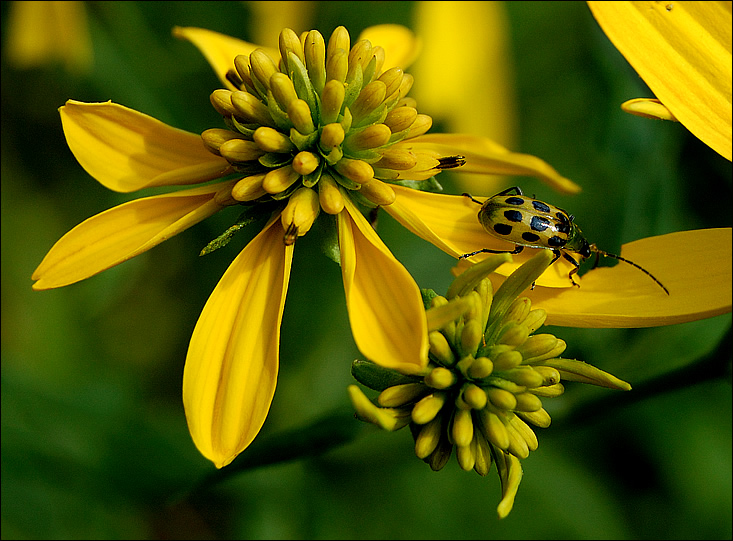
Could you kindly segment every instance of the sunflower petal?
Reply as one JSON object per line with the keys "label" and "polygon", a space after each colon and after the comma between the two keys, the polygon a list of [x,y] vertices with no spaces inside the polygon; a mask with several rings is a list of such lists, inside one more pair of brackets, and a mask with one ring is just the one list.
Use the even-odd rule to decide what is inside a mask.
{"label": "sunflower petal", "polygon": [[279,50],[257,45],[206,29],[191,27],[174,27],[173,34],[176,38],[188,40],[199,49],[213,69],[220,81],[230,90],[242,90],[233,85],[226,77],[227,72],[235,69],[234,62],[235,57],[239,55],[249,55],[255,50],[260,48],[271,57],[277,66],[280,57]]}
{"label": "sunflower petal", "polygon": [[548,312],[547,325],[553,325],[594,328],[650,327],[689,322],[731,312],[731,228],[721,228],[677,232],[643,239],[622,246],[621,255],[643,267],[655,276],[669,291],[669,296],[651,279],[639,270],[623,262],[611,267],[596,268],[583,275],[581,287],[563,290],[538,288],[528,294],[535,308],[542,308]]}
{"label": "sunflower petal", "polygon": [[219,211],[223,207],[213,199],[216,193],[224,188],[231,188],[233,183],[219,184],[139,199],[120,205],[87,219],[67,233],[54,245],[31,277],[38,281],[32,286],[35,291],[65,286],[87,278],[138,255]]}
{"label": "sunflower petal", "polygon": [[600,2],[590,1],[589,7],[600,26],[614,45],[624,56],[658,98],[690,132],[727,159],[731,161],[731,79],[732,73],[731,50],[731,2]]}
{"label": "sunflower petal", "polygon": [[393,148],[403,148],[420,152],[436,152],[440,155],[445,156],[462,155],[466,160],[466,164],[454,170],[460,173],[480,173],[484,174],[534,176],[541,180],[553,188],[564,193],[577,193],[582,189],[570,180],[562,176],[546,162],[537,157],[531,155],[512,152],[486,137],[464,134],[445,134],[437,133],[422,135],[396,144]]}
{"label": "sunflower petal", "polygon": [[112,102],[96,103],[86,103],[70,100],[59,109],[66,139],[70,149],[83,168],[104,186],[112,190],[125,193],[153,186],[184,185],[200,183],[220,177],[228,166],[228,161],[205,150],[200,136],[174,128],[149,116]]}
{"label": "sunflower petal", "polygon": [[[424,192],[396,185],[391,185],[396,195],[396,199],[393,203],[382,208],[406,228],[413,233],[434,245],[450,255],[458,258],[465,254],[485,249],[511,252],[515,248],[514,244],[497,239],[485,232],[477,217],[479,206],[467,197]],[[536,282],[539,286],[567,288],[572,285],[568,278],[568,274],[572,267],[567,261],[561,259],[551,266]],[[502,265],[497,271],[501,275],[508,275],[535,254],[533,249],[525,249],[522,253],[513,256],[513,262]],[[487,256],[480,254],[468,259],[476,263]]]}
{"label": "sunflower petal", "polygon": [[251,443],[263,425],[275,392],[279,362],[279,334],[292,261],[293,245],[287,246],[283,243],[283,231],[278,217],[247,245],[226,271],[207,302],[193,332],[184,369],[183,400],[190,433],[199,451],[219,468],[227,465]]}
{"label": "sunflower petal", "polygon": [[345,211],[338,214],[339,238],[342,271],[348,310],[352,331],[357,347],[370,360],[385,367],[411,372],[418,372],[427,365],[428,342],[427,337],[427,322],[420,291],[414,280],[403,266],[394,257],[349,198],[345,197]]}
{"label": "sunflower petal", "polygon": [[385,71],[393,67],[397,67],[405,70],[416,60],[420,53],[422,46],[421,41],[410,29],[400,25],[394,24],[381,24],[366,28],[359,36],[358,40],[366,39],[370,41],[373,46],[381,46],[385,51],[385,62],[381,71]]}

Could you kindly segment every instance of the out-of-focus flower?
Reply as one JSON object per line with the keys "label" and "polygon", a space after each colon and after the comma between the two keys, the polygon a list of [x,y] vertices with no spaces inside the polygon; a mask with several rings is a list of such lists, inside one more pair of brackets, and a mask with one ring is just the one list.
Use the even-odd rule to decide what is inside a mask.
{"label": "out-of-focus flower", "polygon": [[9,63],[21,70],[49,65],[55,62],[61,62],[70,73],[81,73],[90,69],[93,59],[91,40],[87,25],[86,9],[82,1],[15,1],[10,4],[7,41],[4,45],[4,52]]}
{"label": "out-of-focus flower", "polygon": [[679,121],[695,136],[727,159],[731,161],[732,145],[732,121],[731,86],[732,82],[731,29],[731,1],[672,1],[666,2],[644,1],[589,1],[588,5],[603,31],[654,93],[657,99],[633,99],[621,105],[627,112],[653,118]]}
{"label": "out-of-focus flower", "polygon": [[409,425],[415,442],[415,453],[436,471],[443,468],[455,447],[460,468],[485,476],[495,462],[502,486],[502,498],[497,509],[500,518],[507,516],[512,508],[522,474],[520,461],[538,448],[538,440],[531,425],[547,429],[551,421],[541,399],[556,397],[565,392],[561,380],[582,382],[620,390],[631,390],[629,384],[584,362],[560,357],[566,347],[565,342],[550,334],[534,334],[546,321],[547,311],[535,307],[527,297],[519,297],[544,271],[553,259],[550,252],[542,251],[520,267],[495,290],[487,275],[512,257],[506,254],[493,255],[466,270],[455,279],[444,298],[429,290],[424,292],[430,340],[429,364],[420,374],[407,374],[366,361],[354,361],[351,372],[359,382],[380,393],[374,405],[356,385],[349,386],[349,394],[359,417],[391,432]]}
{"label": "out-of-focus flower", "polygon": [[[362,214],[364,210],[395,205],[394,215],[399,216],[404,202],[437,185],[432,177],[447,168],[461,168],[473,172],[535,175],[561,190],[574,191],[578,187],[536,157],[512,153],[484,138],[425,133],[431,126],[431,117],[417,112],[415,100],[406,96],[414,80],[397,65],[415,59],[415,37],[404,27],[389,25],[369,28],[353,46],[346,28],[336,28],[327,44],[317,30],[299,35],[286,28],[280,35],[278,52],[203,29],[177,27],[175,34],[197,45],[227,88],[213,91],[210,102],[221,115],[228,129],[210,128],[200,136],[172,128],[148,116],[116,104],[69,101],[59,110],[69,148],[88,173],[111,190],[130,192],[150,187],[204,185],[131,201],[86,220],[58,241],[34,273],[35,289],[49,289],[77,282],[133,257],[227,207],[236,206],[244,211],[235,224],[207,247],[205,252],[221,247],[242,227],[256,220],[265,226],[234,260],[208,300],[192,335],[184,371],[183,396],[190,431],[197,448],[218,467],[224,467],[252,442],[264,422],[274,394],[278,369],[279,332],[295,240],[309,231],[317,218],[329,223],[339,235],[331,250],[341,265],[350,323],[356,344],[375,363],[407,373],[422,371],[427,364],[427,327],[419,289],[403,266],[396,260]],[[433,212],[445,212],[441,198],[433,200]]]}
{"label": "out-of-focus flower", "polygon": [[[411,70],[419,84],[413,89],[413,94],[423,110],[429,111],[435,122],[449,132],[485,136],[511,149],[515,144],[518,128],[518,120],[515,99],[513,66],[506,9],[503,2],[483,2],[463,1],[445,2],[419,1],[414,4],[414,28],[417,36],[424,36],[422,53]],[[506,183],[505,178],[499,176],[492,178],[478,174],[461,174],[456,180],[463,190],[475,193],[488,193]]]}

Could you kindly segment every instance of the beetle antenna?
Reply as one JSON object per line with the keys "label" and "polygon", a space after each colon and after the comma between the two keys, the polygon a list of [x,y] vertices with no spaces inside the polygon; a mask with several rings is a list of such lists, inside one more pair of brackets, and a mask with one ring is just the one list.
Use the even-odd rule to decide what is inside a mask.
{"label": "beetle antenna", "polygon": [[463,192],[462,195],[469,198],[472,201],[480,205],[483,205],[483,203],[474,198],[468,193]]}
{"label": "beetle antenna", "polygon": [[648,271],[639,265],[631,261],[620,256],[603,251],[595,247],[595,244],[590,246],[591,251],[599,255],[599,254],[605,257],[610,257],[622,261],[631,265],[635,267],[640,270],[646,274],[653,280],[664,290],[667,295],[670,295],[668,289],[654,276]]}

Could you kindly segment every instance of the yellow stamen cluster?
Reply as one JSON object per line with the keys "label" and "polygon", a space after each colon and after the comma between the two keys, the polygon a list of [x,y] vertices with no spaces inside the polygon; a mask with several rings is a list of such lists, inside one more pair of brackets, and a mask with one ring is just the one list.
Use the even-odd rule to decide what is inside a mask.
{"label": "yellow stamen cluster", "polygon": [[360,382],[380,392],[374,405],[355,385],[350,387],[351,398],[359,416],[391,431],[409,425],[415,441],[415,453],[436,471],[444,468],[455,446],[459,467],[486,476],[495,461],[502,483],[504,496],[499,512],[509,511],[521,476],[519,461],[538,448],[538,441],[532,426],[547,428],[552,420],[542,404],[542,399],[560,396],[564,390],[561,379],[581,381],[618,389],[630,389],[630,385],[584,362],[559,357],[566,348],[565,342],[549,334],[533,334],[544,324],[547,314],[543,309],[532,309],[530,299],[518,296],[549,264],[548,256],[542,255],[531,260],[512,275],[495,294],[487,274],[506,261],[509,255],[492,257],[469,270],[455,280],[446,297],[432,295],[427,312],[430,352],[428,365],[420,375],[402,374],[380,368],[381,378],[372,377],[362,361],[354,362],[353,373]]}
{"label": "yellow stamen cluster", "polygon": [[[412,76],[395,67],[382,72],[385,56],[382,48],[362,39],[351,47],[348,31],[342,26],[334,30],[327,44],[320,33],[314,30],[297,35],[290,29],[282,30],[279,39],[280,58],[277,64],[262,48],[236,58],[227,78],[238,90],[215,90],[211,96],[212,105],[224,118],[229,129],[209,129],[201,135],[206,148],[229,161],[232,171],[245,175],[232,189],[232,199],[241,202],[260,200],[288,200],[288,205],[300,205],[300,210],[287,210],[287,216],[306,215],[306,208],[314,212],[297,226],[283,214],[283,225],[286,230],[285,242],[290,243],[309,229],[321,208],[328,214],[337,214],[344,209],[343,197],[347,195],[368,206],[390,205],[396,197],[388,182],[404,178],[423,180],[443,168],[461,165],[460,157],[445,159],[421,155],[404,148],[393,148],[396,143],[425,133],[432,125],[431,117],[417,113],[415,100],[405,97],[414,82]],[[319,204],[313,208],[314,197]],[[302,190],[313,192],[306,196]]]}

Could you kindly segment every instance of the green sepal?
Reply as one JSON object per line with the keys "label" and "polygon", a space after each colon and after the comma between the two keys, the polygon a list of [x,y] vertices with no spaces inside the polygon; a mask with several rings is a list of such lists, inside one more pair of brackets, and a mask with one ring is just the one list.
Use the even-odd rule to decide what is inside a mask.
{"label": "green sepal", "polygon": [[344,130],[345,134],[349,133],[351,129],[353,121],[353,115],[348,107],[344,107],[343,111],[343,115],[340,115],[340,119],[339,122]]}
{"label": "green sepal", "polygon": [[343,154],[348,158],[359,160],[363,161],[370,164],[375,163],[382,158],[382,154],[376,150],[370,149],[366,149],[362,150],[355,150],[357,151],[349,150]]}
{"label": "green sepal", "polygon": [[343,104],[344,107],[350,107],[363,88],[363,73],[361,65],[358,63],[353,71],[352,79],[350,80],[347,74],[347,79],[345,82],[345,92]]}
{"label": "green sepal", "polygon": [[[278,201],[283,200],[288,198],[301,186],[301,182],[296,181],[293,184],[283,191],[276,194],[271,194],[272,199]],[[301,178],[302,181],[302,175]]]}
{"label": "green sepal", "polygon": [[282,110],[273,95],[271,91],[268,91],[268,110],[271,117],[279,130],[286,133],[293,127],[292,123],[286,112]]}
{"label": "green sepal", "polygon": [[317,184],[321,177],[325,164],[324,160],[319,160],[319,164],[317,168],[312,172],[306,175],[302,175],[302,180],[303,186],[311,188]]}
{"label": "green sepal", "polygon": [[272,169],[278,168],[284,166],[288,164],[293,161],[293,156],[289,153],[268,153],[263,155],[258,158],[258,162],[265,167]]}
{"label": "green sepal", "polygon": [[427,179],[418,181],[416,180],[394,180],[389,182],[398,185],[417,190],[434,193],[439,193],[443,192],[443,187],[437,180],[435,176],[433,176]]}
{"label": "green sepal", "polygon": [[432,305],[432,301],[434,297],[440,296],[432,289],[426,289],[421,289],[421,294],[425,310],[428,310]]}
{"label": "green sepal", "polygon": [[345,177],[336,171],[331,168],[330,172],[335,181],[342,186],[347,189],[352,191],[361,189],[359,184]]}
{"label": "green sepal", "polygon": [[376,68],[376,57],[374,55],[367,66],[364,70],[363,75],[363,84],[365,85],[371,82],[375,76]]}
{"label": "green sepal", "polygon": [[410,129],[411,128],[406,128],[406,129],[392,134],[389,140],[388,145],[392,145],[403,140],[404,139],[409,135]]}
{"label": "green sepal", "polygon": [[317,130],[309,134],[305,135],[301,134],[297,129],[291,127],[290,132],[290,139],[299,151],[310,148],[315,144],[319,137],[319,131]]}
{"label": "green sepal", "polygon": [[367,360],[353,360],[351,370],[352,375],[358,382],[371,389],[380,392],[389,387],[396,385],[421,381],[421,377],[408,376],[391,369],[386,368]]}
{"label": "green sepal", "polygon": [[229,128],[242,134],[249,138],[249,140],[253,140],[253,136],[254,132],[259,126],[255,124],[244,124],[237,121],[236,116],[230,117],[225,117],[225,121],[228,120],[230,122],[226,122]]}
{"label": "green sepal", "polygon": [[334,165],[343,158],[343,151],[340,146],[336,146],[325,156],[322,151],[321,153],[329,165]]}
{"label": "green sepal", "polygon": [[318,125],[319,114],[319,103],[318,98],[305,66],[297,55],[292,52],[288,52],[288,67],[295,91],[299,98],[303,100],[308,104],[314,124]]}
{"label": "green sepal", "polygon": [[199,256],[207,255],[227,245],[234,235],[240,230],[261,218],[264,214],[269,213],[271,209],[264,213],[262,209],[256,209],[261,205],[252,205],[241,213],[233,225],[216,238],[208,243],[201,251]]}
{"label": "green sepal", "polygon": [[324,213],[321,212],[313,227],[318,230],[321,250],[325,256],[340,265],[340,252],[338,236],[338,228],[336,216]]}
{"label": "green sepal", "polygon": [[354,127],[359,127],[383,123],[389,111],[385,103],[384,102],[377,107],[369,114],[354,124]]}

